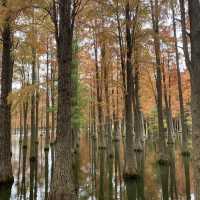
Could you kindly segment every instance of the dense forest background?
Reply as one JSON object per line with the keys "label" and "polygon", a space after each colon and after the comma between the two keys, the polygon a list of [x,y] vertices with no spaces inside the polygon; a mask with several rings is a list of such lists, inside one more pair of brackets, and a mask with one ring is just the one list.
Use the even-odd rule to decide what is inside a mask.
{"label": "dense forest background", "polygon": [[[3,200],[10,199],[35,199],[63,200],[88,199],[110,200],[117,199],[123,200],[142,199],[188,199],[200,200],[200,38],[200,2],[195,0],[27,0],[0,0],[0,157],[0,186]],[[37,182],[42,177],[44,187]],[[89,180],[88,185],[83,184]],[[43,196],[39,197],[41,192]]]}

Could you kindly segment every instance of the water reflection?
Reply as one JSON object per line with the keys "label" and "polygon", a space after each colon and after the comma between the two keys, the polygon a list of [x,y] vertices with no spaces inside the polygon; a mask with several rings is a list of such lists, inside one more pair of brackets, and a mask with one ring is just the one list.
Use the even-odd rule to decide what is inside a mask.
{"label": "water reflection", "polygon": [[10,200],[11,196],[11,192],[12,184],[7,184],[9,185],[7,185],[2,186],[1,184],[0,189],[0,199],[5,200]]}
{"label": "water reflection", "polygon": [[[146,199],[150,200],[171,199],[186,199],[186,193],[190,198],[190,192],[192,194],[193,188],[192,183],[189,191],[185,191],[185,182],[191,180],[192,172],[189,166],[190,161],[189,157],[185,157],[181,156],[181,151],[178,145],[174,145],[172,149],[169,152],[170,160],[169,165],[158,165],[157,160],[157,155],[154,143],[150,141],[145,145],[145,150],[137,153],[138,170],[140,176],[136,179],[123,181],[124,149],[123,143],[118,140],[112,142],[114,151],[113,156],[107,156],[107,149],[98,149],[97,143],[97,139],[94,135],[90,137],[82,134],[80,141],[80,147],[79,151],[76,149],[73,156],[74,174],[77,194],[80,200],[142,200]],[[0,200],[27,200],[25,199],[42,200],[47,199],[52,176],[55,157],[54,152],[54,144],[50,145],[49,151],[45,151],[44,134],[40,133],[38,147],[37,160],[29,161],[30,145],[28,141],[26,146],[23,142],[19,142],[20,138],[20,135],[13,135],[12,141],[13,147],[13,154],[12,159],[15,181],[13,185],[5,186],[0,188]],[[185,171],[183,166],[187,166],[186,171],[187,178],[185,178]],[[193,197],[191,194],[191,200]]]}

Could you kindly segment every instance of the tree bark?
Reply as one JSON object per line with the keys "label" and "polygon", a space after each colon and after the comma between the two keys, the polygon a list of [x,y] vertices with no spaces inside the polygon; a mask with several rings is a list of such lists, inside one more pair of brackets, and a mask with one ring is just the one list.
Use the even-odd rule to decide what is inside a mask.
{"label": "tree bark", "polygon": [[[188,148],[187,129],[187,125],[184,108],[184,103],[182,89],[182,82],[180,70],[179,56],[178,47],[177,34],[176,27],[175,14],[174,3],[172,0],[171,3],[172,14],[173,28],[175,45],[176,58],[177,78],[178,83],[179,101],[179,105],[181,122],[182,130],[182,152],[184,164],[185,174],[186,192],[187,200],[190,200],[190,177],[189,180],[187,174],[189,174],[189,166],[188,168],[190,158]],[[184,38],[183,41],[185,41],[184,47],[185,51],[184,49],[185,55],[186,53],[189,58],[188,54],[187,45],[187,39],[184,33],[185,23],[182,21],[181,20],[182,28],[182,37]],[[180,0],[180,4],[182,9],[181,16],[182,20],[186,20],[185,19],[184,2],[181,0]],[[188,58],[184,60],[187,60],[186,65],[189,63]]]}
{"label": "tree bark", "polygon": [[[97,101],[98,119],[98,126],[97,130],[99,139],[99,145],[98,143],[99,148],[104,148],[105,146],[103,130],[103,116],[102,101],[102,93],[101,82],[101,78],[100,69],[98,61],[98,53],[97,38],[95,38],[94,41],[94,45],[95,61],[96,79],[96,85]],[[95,33],[95,37],[97,37],[96,35]]]}
{"label": "tree bark", "polygon": [[164,129],[163,116],[163,104],[162,106],[163,101],[162,94],[163,96],[162,87],[162,79],[161,64],[160,55],[161,57],[160,47],[159,28],[159,24],[158,19],[159,21],[158,6],[158,2],[159,1],[155,0],[155,5],[154,5],[152,0],[150,0],[151,4],[152,20],[153,28],[154,46],[156,58],[156,79],[157,99],[157,103],[158,121],[159,141],[160,157],[160,161],[162,161],[166,160],[166,146]]}
{"label": "tree bark", "polygon": [[103,47],[104,51],[104,55],[102,55],[102,65],[104,65],[104,81],[105,99],[106,109],[105,124],[105,128],[107,139],[107,147],[108,155],[109,157],[113,157],[113,153],[112,134],[112,122],[110,108],[110,104],[109,87],[109,64],[106,63],[108,62],[107,60],[108,58],[106,56],[107,52],[106,47],[104,42],[102,49]]}
{"label": "tree bark", "polygon": [[49,68],[49,54],[48,37],[47,40],[47,44],[46,61],[46,127],[45,144],[44,150],[45,154],[45,200],[49,199],[48,198],[48,186],[49,178],[48,180],[49,172],[48,167],[49,163],[48,161],[49,149],[49,141],[50,137],[49,130],[49,99]]}
{"label": "tree bark", "polygon": [[[5,20],[4,23],[2,33],[3,46],[2,51],[2,61],[1,82],[1,86],[0,107],[0,184],[2,184],[8,182],[13,182],[13,177],[11,161],[11,115],[10,106],[7,101],[7,98],[12,89],[13,64],[12,55],[12,34],[9,15]],[[2,6],[6,6],[6,1],[4,1]]]}
{"label": "tree bark", "polygon": [[[58,12],[54,19],[56,31],[57,52],[58,62],[58,100],[57,123],[57,132],[55,148],[55,162],[52,182],[49,196],[49,200],[72,200],[76,199],[76,195],[74,181],[73,177],[72,160],[72,155],[71,151],[72,145],[72,112],[71,108],[72,102],[72,63],[72,43],[73,39],[74,19],[72,15],[73,11],[72,9],[73,5],[71,0],[59,0],[57,6],[54,0],[54,12]],[[58,23],[55,19],[59,18]],[[58,8],[55,7],[58,6]]]}
{"label": "tree bark", "polygon": [[200,200],[200,150],[199,146],[200,142],[200,86],[200,53],[200,11],[199,13],[200,8],[200,4],[199,0],[189,0],[189,9],[190,27],[191,31],[190,35],[191,43],[191,68],[190,72],[191,78],[191,99],[192,121],[193,143],[193,157],[194,171],[195,177],[194,175],[195,185],[195,198],[196,200]]}
{"label": "tree bark", "polygon": [[[178,85],[179,99],[179,103],[180,113],[182,129],[182,151],[187,151],[187,127],[185,114],[184,109],[184,104],[182,90],[182,83],[180,70],[178,46],[177,36],[176,27],[175,14],[174,5],[173,1],[171,2],[172,12],[173,28],[175,44],[176,58],[177,76]],[[180,1],[181,3],[181,0]]]}
{"label": "tree bark", "polygon": [[126,37],[127,49],[126,70],[126,79],[127,85],[125,97],[125,107],[126,127],[126,137],[125,162],[124,176],[128,178],[134,177],[137,176],[137,166],[136,157],[134,149],[135,143],[133,125],[133,104],[132,100],[133,80],[133,68],[132,61],[133,47],[130,24],[131,25],[130,7],[129,2],[126,5]]}

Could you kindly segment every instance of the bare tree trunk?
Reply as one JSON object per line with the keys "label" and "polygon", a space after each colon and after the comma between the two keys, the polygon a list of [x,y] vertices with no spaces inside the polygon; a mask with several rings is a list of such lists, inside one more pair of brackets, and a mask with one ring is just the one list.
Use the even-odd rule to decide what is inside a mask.
{"label": "bare tree trunk", "polygon": [[[31,132],[30,149],[30,200],[33,200],[34,196],[34,184],[35,172],[36,154],[36,142],[35,144],[36,136],[36,93],[35,90],[31,97]],[[32,85],[35,86],[36,82],[36,49],[34,48],[32,48]]]}
{"label": "bare tree trunk", "polygon": [[156,59],[156,84],[157,94],[156,98],[157,108],[158,116],[157,114],[158,119],[158,123],[159,141],[159,157],[160,175],[162,188],[162,192],[163,200],[168,200],[169,195],[168,194],[168,182],[169,164],[168,160],[167,147],[165,139],[164,125],[163,118],[163,100],[162,81],[161,60],[160,42],[159,29],[159,9],[158,0],[152,1],[154,0],[150,0],[151,5],[152,19],[153,28],[154,46],[155,53]]}
{"label": "bare tree trunk", "polygon": [[[101,76],[100,71],[101,73],[99,66],[98,59],[97,38],[96,38],[94,40],[95,61],[96,73],[96,82],[97,98],[97,102],[98,118],[98,126],[97,130],[99,139],[99,148],[104,148],[105,146],[103,130],[103,118],[102,101],[102,95],[101,80]],[[96,36],[96,34],[95,33],[95,38]]]}
{"label": "bare tree trunk", "polygon": [[175,44],[176,58],[177,76],[178,85],[179,99],[180,114],[182,127],[182,151],[186,151],[187,145],[187,127],[185,115],[184,108],[183,96],[182,91],[182,83],[180,70],[179,57],[178,46],[177,35],[176,26],[175,15],[174,4],[172,0],[171,2],[172,12],[173,28]]}
{"label": "bare tree trunk", "polygon": [[152,0],[150,0],[151,4],[152,17],[152,21],[154,34],[154,44],[156,59],[156,80],[157,98],[157,103],[158,121],[159,140],[160,156],[160,161],[165,161],[166,159],[166,146],[164,129],[163,116],[163,108],[162,101],[163,103],[162,96],[162,81],[161,62],[160,58],[161,54],[160,49],[160,44],[158,18],[159,20],[158,11],[158,2],[159,1],[155,0],[155,5]]}
{"label": "bare tree trunk", "polygon": [[126,37],[127,49],[126,70],[127,88],[125,98],[125,106],[126,126],[126,140],[125,159],[125,163],[124,176],[128,178],[137,176],[137,166],[136,157],[134,149],[135,143],[134,133],[133,126],[133,104],[132,100],[133,80],[133,67],[132,63],[133,45],[133,39],[131,35],[131,27],[130,29],[131,24],[130,7],[129,2],[127,2],[126,7]]}
{"label": "bare tree trunk", "polygon": [[45,143],[44,151],[45,153],[45,200],[47,200],[48,196],[48,186],[49,178],[48,180],[49,172],[48,165],[49,165],[48,161],[49,149],[49,118],[49,82],[49,51],[48,40],[47,38],[47,42],[46,63],[46,126]]}
{"label": "bare tree trunk", "polygon": [[22,187],[21,185],[22,194],[24,197],[25,200],[26,198],[26,173],[25,175],[26,169],[27,153],[28,137],[27,139],[28,131],[27,124],[28,108],[28,102],[24,102],[23,105],[23,134],[24,132],[23,139],[23,153],[22,170]]}
{"label": "bare tree trunk", "polygon": [[[178,83],[179,101],[180,114],[182,130],[182,153],[184,164],[185,174],[186,192],[187,200],[190,200],[190,183],[189,179],[187,175],[189,173],[189,169],[188,167],[190,158],[190,154],[188,150],[187,137],[187,125],[184,108],[184,103],[182,91],[182,83],[180,70],[179,55],[178,48],[177,33],[176,26],[175,15],[174,4],[172,0],[171,2],[172,16],[173,24],[173,28],[175,44],[176,58],[177,76]],[[183,9],[181,13],[181,17],[183,21],[185,18],[185,13],[184,9]],[[184,4],[182,0],[181,0],[180,1],[181,8],[185,8],[184,7]],[[184,24],[185,24],[182,20],[182,31],[184,30]],[[185,43],[187,41],[187,37],[186,39],[183,32],[182,32],[182,36],[184,36]],[[187,44],[184,44],[184,47],[187,48]],[[187,54],[186,49],[184,52]],[[187,61],[186,64],[187,66]]]}
{"label": "bare tree trunk", "polygon": [[195,190],[195,198],[196,200],[200,200],[200,150],[199,146],[200,142],[200,92],[200,60],[200,14],[200,4],[199,0],[189,0],[189,9],[190,27],[191,31],[190,35],[191,43],[191,66],[190,70],[191,80],[191,101],[192,117],[192,121],[193,143],[193,159],[194,168]]}
{"label": "bare tree trunk", "polygon": [[[52,108],[51,119],[51,147],[54,143],[55,137],[55,65],[53,64],[51,64],[51,104]],[[51,59],[53,59],[53,56],[51,56]]]}
{"label": "bare tree trunk", "polygon": [[[72,54],[72,47],[74,24],[74,13],[76,8],[73,8],[72,0],[60,0],[58,5],[54,0],[53,11],[55,15],[53,20],[55,25],[56,35],[57,48],[58,66],[58,101],[57,124],[57,132],[55,148],[55,162],[53,175],[51,187],[50,189],[49,200],[76,200],[76,195],[73,175],[72,162],[72,151],[71,153],[72,145],[72,112],[71,108],[72,104]],[[59,21],[56,20],[59,18]]]}
{"label": "bare tree trunk", "polygon": [[[10,18],[8,15],[5,19],[2,31],[2,39],[3,43],[2,54],[2,61],[1,82],[1,86],[0,107],[0,184],[2,184],[8,182],[13,182],[13,177],[11,161],[11,115],[10,106],[7,101],[7,98],[12,89],[13,64],[12,55],[11,56],[12,46],[12,35],[10,22]],[[7,5],[7,1],[3,1],[2,5],[6,7]]]}
{"label": "bare tree trunk", "polygon": [[[134,88],[133,86],[134,92],[133,98],[134,106],[134,115],[135,126],[136,142],[136,151],[140,152],[143,151],[144,133],[144,127],[143,118],[141,110],[140,99],[139,92],[140,88],[140,84],[139,80],[140,72],[138,60],[139,55],[138,54],[138,47],[135,47],[135,55],[134,72]],[[134,44],[137,45],[139,44]]]}
{"label": "bare tree trunk", "polygon": [[107,52],[105,44],[103,44],[104,52],[104,54],[102,58],[102,63],[104,66],[104,83],[106,107],[105,125],[105,129],[107,137],[107,147],[108,155],[109,157],[113,157],[112,134],[112,122],[110,110],[110,104],[109,87],[109,64],[107,64],[108,61],[106,56]]}
{"label": "bare tree trunk", "polygon": [[[164,98],[166,113],[167,128],[168,130],[167,129],[168,133],[168,144],[174,143],[173,138],[173,127],[171,123],[171,112],[169,104],[168,94],[166,82],[166,74],[164,64],[163,62],[163,67],[161,68],[163,68],[162,72],[163,76],[163,88]],[[169,64],[169,58],[168,60],[168,66]]]}

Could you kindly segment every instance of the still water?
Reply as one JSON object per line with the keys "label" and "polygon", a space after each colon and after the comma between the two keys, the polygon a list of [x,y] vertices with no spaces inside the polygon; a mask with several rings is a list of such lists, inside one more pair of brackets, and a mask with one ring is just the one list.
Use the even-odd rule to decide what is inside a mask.
{"label": "still water", "polygon": [[[135,180],[123,181],[124,150],[123,139],[122,142],[113,141],[113,157],[107,157],[107,149],[102,149],[98,150],[95,140],[90,139],[87,134],[82,134],[80,138],[80,151],[77,155],[77,164],[76,183],[79,193],[79,200],[138,200],[142,199],[151,200],[158,200],[162,199],[162,190],[163,188],[160,180],[160,176],[162,172],[157,163],[157,148],[154,142],[149,142],[145,146],[145,151],[143,155],[143,162],[141,162],[141,166],[143,176]],[[15,181],[13,185],[0,188],[0,200],[21,200],[30,199],[31,189],[34,194],[34,200],[45,200],[45,193],[47,194],[51,180],[52,164],[52,149],[50,148],[48,156],[48,161],[45,162],[44,139],[44,135],[40,133],[38,147],[38,152],[37,177],[32,183],[30,175],[29,146],[28,144],[27,152],[26,163],[23,162],[23,149],[19,142],[19,135],[16,134],[12,136],[12,158],[13,170]],[[174,147],[175,155],[175,170],[173,180],[170,175],[171,173],[170,169],[164,179],[169,182],[167,190],[168,199],[178,199],[182,200],[186,199],[185,178],[185,172],[178,142]],[[194,200],[193,194],[192,171],[190,167],[190,180],[191,200]],[[48,168],[48,173],[45,173],[45,167]],[[26,165],[25,170],[23,176],[23,171],[24,165]]]}

